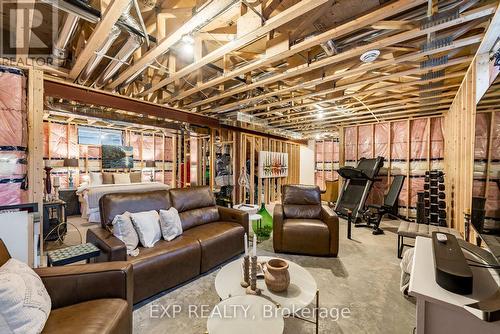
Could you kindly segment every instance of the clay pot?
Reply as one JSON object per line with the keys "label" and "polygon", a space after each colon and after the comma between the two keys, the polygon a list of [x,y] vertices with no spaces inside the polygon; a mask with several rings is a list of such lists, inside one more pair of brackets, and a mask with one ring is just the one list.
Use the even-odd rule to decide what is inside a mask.
{"label": "clay pot", "polygon": [[288,263],[284,260],[280,259],[270,259],[266,264],[264,272],[264,276],[266,285],[269,290],[273,292],[281,292],[286,291],[290,283],[290,277],[288,269],[289,267]]}

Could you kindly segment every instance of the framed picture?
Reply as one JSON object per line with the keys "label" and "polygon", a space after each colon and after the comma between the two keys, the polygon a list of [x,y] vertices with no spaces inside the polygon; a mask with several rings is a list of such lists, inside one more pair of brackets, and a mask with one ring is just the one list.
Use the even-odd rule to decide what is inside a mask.
{"label": "framed picture", "polygon": [[102,169],[129,169],[133,168],[133,148],[130,146],[122,146],[106,145],[102,145]]}
{"label": "framed picture", "polygon": [[258,174],[259,178],[269,178],[288,177],[288,153],[275,152],[265,151],[259,151]]}

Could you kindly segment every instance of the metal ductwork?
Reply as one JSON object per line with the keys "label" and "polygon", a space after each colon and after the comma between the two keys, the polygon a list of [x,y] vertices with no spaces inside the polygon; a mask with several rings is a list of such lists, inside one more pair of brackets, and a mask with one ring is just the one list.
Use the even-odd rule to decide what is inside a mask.
{"label": "metal ductwork", "polygon": [[104,57],[107,52],[114,42],[117,39],[121,32],[119,28],[115,25],[112,29],[106,40],[105,40],[101,46],[91,58],[82,72],[78,78],[78,83],[84,85],[88,80],[95,69]]}
{"label": "metal ductwork", "polygon": [[[60,66],[64,66],[67,59],[68,52],[67,47],[70,40],[73,36],[76,30],[80,17],[73,13],[68,12],[65,19],[63,26],[59,32],[58,37],[54,44],[52,53],[54,58],[55,65]],[[82,4],[88,5],[88,0],[81,0]]]}
{"label": "metal ductwork", "polygon": [[126,61],[143,43],[143,39],[134,34],[130,34],[129,38],[120,50],[111,61],[108,65],[104,71],[99,77],[94,84],[95,87],[100,88],[104,86],[117,72]]}
{"label": "metal ductwork", "polygon": [[54,58],[55,65],[59,66],[63,66],[66,61],[68,53],[67,50],[67,46],[76,29],[79,20],[78,16],[68,13],[66,17],[65,21],[59,33],[58,38],[54,44],[52,53]]}
{"label": "metal ductwork", "polygon": [[[100,88],[104,86],[118,71],[121,67],[143,43],[144,39],[133,31],[128,29],[123,29],[128,32],[129,36],[127,40],[122,47],[113,58],[95,82],[93,86]],[[79,84],[85,84],[104,57],[121,32],[118,24],[116,24],[108,37],[101,47],[91,59],[78,79]],[[141,31],[141,27],[131,15],[131,11],[133,4],[131,0],[129,5],[122,15],[119,20],[121,27],[131,27],[132,30]]]}
{"label": "metal ductwork", "polygon": [[339,53],[337,49],[333,40],[329,40],[324,43],[321,43],[320,45],[328,56],[331,56],[336,54]]}
{"label": "metal ductwork", "polygon": [[[130,31],[128,31],[129,35],[128,39],[120,50],[111,61],[103,72],[99,77],[94,84],[98,89],[106,85],[109,80],[116,74],[121,67],[133,54],[142,44],[144,41],[144,39]],[[132,5],[132,1],[131,4],[119,20],[134,28],[140,31],[141,27],[138,23],[132,16],[130,12]]]}

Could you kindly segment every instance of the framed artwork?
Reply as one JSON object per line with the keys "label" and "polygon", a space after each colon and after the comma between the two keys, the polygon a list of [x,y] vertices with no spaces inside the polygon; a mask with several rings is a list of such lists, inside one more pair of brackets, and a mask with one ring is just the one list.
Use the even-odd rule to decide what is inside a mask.
{"label": "framed artwork", "polygon": [[258,178],[269,178],[288,177],[288,153],[275,152],[265,151],[259,151],[258,172]]}
{"label": "framed artwork", "polygon": [[102,169],[129,169],[133,168],[133,148],[130,146],[122,146],[106,145],[102,145]]}

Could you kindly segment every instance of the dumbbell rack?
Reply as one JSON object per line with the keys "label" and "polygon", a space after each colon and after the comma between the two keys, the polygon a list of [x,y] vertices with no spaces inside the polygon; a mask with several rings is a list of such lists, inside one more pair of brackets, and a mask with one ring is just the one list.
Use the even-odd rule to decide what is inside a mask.
{"label": "dumbbell rack", "polygon": [[425,175],[424,192],[418,193],[417,208],[417,222],[422,223],[440,226],[447,226],[446,219],[446,209],[444,175],[443,171],[434,170],[426,171]]}

